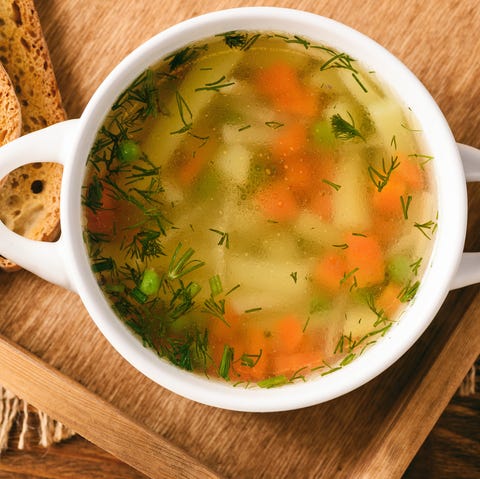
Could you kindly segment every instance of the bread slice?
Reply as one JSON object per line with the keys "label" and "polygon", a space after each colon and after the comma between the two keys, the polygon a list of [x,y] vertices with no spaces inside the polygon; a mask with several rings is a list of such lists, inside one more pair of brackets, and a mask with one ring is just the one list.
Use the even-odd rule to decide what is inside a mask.
{"label": "bread slice", "polygon": [[14,87],[7,73],[0,63],[0,146],[19,137],[22,130],[22,121],[20,104],[14,90]]}
{"label": "bread slice", "polygon": [[[21,107],[22,125],[22,135],[66,119],[47,46],[33,0],[0,0],[0,59],[13,84]],[[0,218],[10,229],[31,239],[46,241],[56,240],[60,232],[59,219],[59,206],[62,166],[56,163],[34,163],[17,169],[8,176],[0,181]],[[0,270],[13,271],[21,269],[9,260],[0,257]],[[32,161],[36,160],[32,154]]]}

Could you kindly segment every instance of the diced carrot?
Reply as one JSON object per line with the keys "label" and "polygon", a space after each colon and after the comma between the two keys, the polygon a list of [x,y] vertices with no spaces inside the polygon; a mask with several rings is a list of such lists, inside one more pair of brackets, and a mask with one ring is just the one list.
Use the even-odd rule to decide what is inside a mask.
{"label": "diced carrot", "polygon": [[296,199],[292,191],[285,182],[280,182],[280,181],[260,191],[256,196],[256,200],[262,212],[266,219],[276,221],[289,221],[295,219],[299,213]]}
{"label": "diced carrot", "polygon": [[310,210],[318,215],[321,219],[325,221],[329,221],[332,219],[333,209],[333,191],[331,187],[322,183],[317,185],[317,190],[310,202],[309,206]]}
{"label": "diced carrot", "polygon": [[337,252],[332,253],[328,253],[320,259],[316,265],[312,275],[314,280],[320,287],[332,292],[337,292],[340,288],[342,279],[347,271],[347,265],[344,256]]}
{"label": "diced carrot", "polygon": [[377,299],[376,302],[377,307],[383,310],[387,316],[390,320],[394,314],[402,304],[399,298],[400,293],[402,289],[400,285],[393,283],[389,283],[383,290]]}
{"label": "diced carrot", "polygon": [[103,190],[101,202],[101,207],[94,211],[89,208],[87,210],[87,226],[90,232],[102,234],[109,234],[113,233],[115,214],[115,210],[117,206],[117,202],[109,190]]}
{"label": "diced carrot", "polygon": [[280,319],[277,323],[273,335],[274,333],[275,342],[277,350],[292,353],[297,349],[304,336],[303,327],[304,325],[296,314],[290,314]]}
{"label": "diced carrot", "polygon": [[287,184],[297,193],[306,194],[312,189],[315,178],[314,178],[312,166],[308,157],[301,155],[293,155],[285,158],[282,162],[284,177]]}
{"label": "diced carrot", "polygon": [[423,189],[425,185],[424,173],[419,163],[416,159],[410,157],[405,154],[397,153],[397,156],[400,164],[399,165],[395,172],[396,172],[399,177],[403,179],[409,189],[416,191]]}
{"label": "diced carrot", "polygon": [[282,159],[293,154],[297,154],[306,146],[307,140],[307,131],[304,125],[300,123],[290,123],[292,124],[285,125],[278,129],[276,137],[272,147],[272,151],[274,158],[281,160]]}
{"label": "diced carrot", "polygon": [[294,67],[284,62],[277,62],[259,71],[257,75],[256,82],[258,90],[273,102],[277,110],[305,117],[312,117],[317,111],[317,100],[316,96],[302,85]]}
{"label": "diced carrot", "polygon": [[283,374],[289,378],[296,372],[300,375],[308,373],[310,368],[314,367],[320,364],[322,360],[322,353],[319,351],[307,351],[305,352],[299,352],[292,354],[280,354],[275,357],[274,362],[274,375],[279,375]]}
{"label": "diced carrot", "polygon": [[[236,350],[234,368],[234,376],[235,380],[256,381],[266,378],[268,374],[268,370],[270,362],[271,346],[271,338],[267,338],[264,329],[256,325],[251,325],[246,332],[246,336],[244,342],[245,346],[243,350]],[[242,364],[241,358],[243,354],[248,355],[253,362],[253,366]],[[260,355],[259,359],[254,355]]]}
{"label": "diced carrot", "polygon": [[401,218],[403,214],[402,206],[400,198],[406,193],[406,185],[403,179],[398,175],[395,169],[387,183],[381,191],[375,190],[372,196],[372,203],[376,212],[383,215],[397,218]]}
{"label": "diced carrot", "polygon": [[347,274],[356,270],[352,275],[356,278],[359,287],[365,287],[380,283],[384,280],[385,274],[385,259],[379,242],[377,238],[371,235],[367,236],[362,236],[352,235],[347,238],[346,242],[349,246],[345,250],[346,263],[347,269]]}

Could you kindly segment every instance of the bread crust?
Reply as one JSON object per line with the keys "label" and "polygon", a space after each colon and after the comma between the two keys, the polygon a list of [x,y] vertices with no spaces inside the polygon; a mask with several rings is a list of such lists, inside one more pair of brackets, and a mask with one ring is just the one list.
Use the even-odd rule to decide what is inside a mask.
{"label": "bread crust", "polygon": [[[21,133],[25,134],[37,130],[66,119],[50,56],[33,0],[0,0],[0,59],[13,84],[21,111]],[[32,239],[50,241],[57,239],[60,232],[59,212],[62,166],[57,163],[33,163],[17,169],[0,182],[0,218],[5,224],[16,232]],[[0,269],[11,272],[20,269],[16,264],[0,256]]]}

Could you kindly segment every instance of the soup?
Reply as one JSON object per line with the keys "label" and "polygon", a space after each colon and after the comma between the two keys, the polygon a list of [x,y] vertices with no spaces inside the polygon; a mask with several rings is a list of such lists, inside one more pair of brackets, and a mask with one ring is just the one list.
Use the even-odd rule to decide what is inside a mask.
{"label": "soup", "polygon": [[276,32],[232,31],[194,43],[172,54],[141,74],[119,97],[104,120],[89,155],[83,191],[84,236],[98,284],[120,319],[152,350],[175,365],[235,385],[273,387],[332,373],[348,364],[388,332],[417,293],[429,256],[438,216],[429,156],[412,111],[399,103],[374,72],[366,70],[347,54],[297,36]]}

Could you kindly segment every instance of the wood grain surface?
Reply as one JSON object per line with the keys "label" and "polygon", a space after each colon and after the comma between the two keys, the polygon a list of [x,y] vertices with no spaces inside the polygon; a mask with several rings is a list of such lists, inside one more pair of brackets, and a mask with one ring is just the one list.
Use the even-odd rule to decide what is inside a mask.
{"label": "wood grain surface", "polygon": [[[57,371],[70,379],[53,391],[42,375],[35,377],[31,371],[14,369],[13,353],[2,357],[9,367],[0,369],[0,381],[15,391],[24,391],[28,381],[47,392],[28,399],[35,405],[65,413],[64,423],[79,425],[85,438],[94,441],[103,433],[111,451],[124,460],[130,459],[120,450],[126,436],[103,430],[109,425],[93,421],[88,411],[81,409],[71,416],[63,403],[72,400],[67,393],[69,385],[79,384],[90,399],[98,396],[99,404],[108,405],[128,420],[153,433],[189,458],[224,477],[247,478],[313,477],[318,478],[397,478],[402,476],[446,407],[465,374],[480,352],[480,290],[474,286],[450,293],[443,307],[421,339],[401,360],[382,375],[361,388],[335,401],[298,411],[269,414],[238,413],[209,408],[178,397],[147,380],[122,360],[96,329],[77,296],[41,280],[26,272],[0,276],[0,333],[7,339],[0,344],[23,347],[31,361],[40,360],[53,375]],[[262,2],[187,0],[181,2],[110,0],[79,2],[72,0],[38,0],[37,5],[69,118],[78,117],[95,89],[118,61],[143,41],[164,28],[194,15],[223,8],[256,4],[295,7],[328,16],[354,27],[378,41],[400,58],[428,88],[444,113],[458,141],[480,147],[480,32],[480,12],[476,0],[377,1],[373,0],[352,0],[348,2],[307,0]],[[468,187],[470,212],[466,248],[480,251],[480,189],[477,183]],[[165,470],[165,463],[153,454],[148,457],[153,469]],[[463,451],[468,458],[479,451],[477,447]],[[149,477],[164,477],[149,469]]]}

